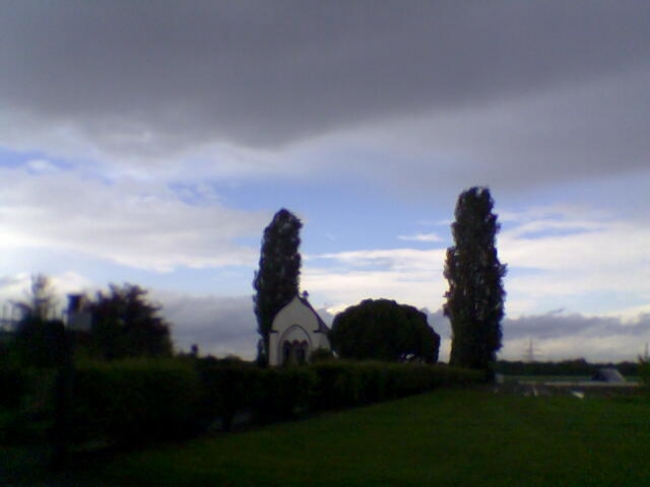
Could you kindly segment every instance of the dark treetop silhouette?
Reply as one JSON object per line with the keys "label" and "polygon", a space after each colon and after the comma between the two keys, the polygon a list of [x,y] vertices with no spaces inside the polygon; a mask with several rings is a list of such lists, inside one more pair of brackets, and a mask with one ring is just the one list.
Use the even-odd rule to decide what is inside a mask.
{"label": "dark treetop silhouette", "polygon": [[451,321],[452,341],[450,365],[487,370],[496,357],[496,353],[501,347],[502,336],[501,323],[504,313],[504,303],[505,293],[502,280],[506,273],[506,266],[499,262],[495,245],[495,239],[500,227],[497,221],[497,216],[492,212],[494,203],[488,188],[474,187],[459,195],[455,213],[455,221],[452,225],[454,245],[447,249],[444,275],[449,284],[444,311]]}
{"label": "dark treetop silhouette", "polygon": [[335,317],[330,334],[331,346],[341,358],[354,359],[370,359],[399,362],[417,359],[430,363],[437,362],[440,337],[427,322],[427,316],[413,307],[385,299],[373,300],[369,299],[350,307]]}
{"label": "dark treetop silhouette", "polygon": [[302,224],[298,218],[286,209],[282,209],[277,212],[269,225],[265,228],[262,242],[259,269],[255,274],[253,285],[256,292],[254,296],[255,309],[258,325],[258,331],[261,337],[258,347],[258,361],[264,364],[268,362],[269,350],[269,335],[274,317],[281,308],[299,294],[299,278],[301,263],[301,256],[298,250],[301,241],[299,234]]}

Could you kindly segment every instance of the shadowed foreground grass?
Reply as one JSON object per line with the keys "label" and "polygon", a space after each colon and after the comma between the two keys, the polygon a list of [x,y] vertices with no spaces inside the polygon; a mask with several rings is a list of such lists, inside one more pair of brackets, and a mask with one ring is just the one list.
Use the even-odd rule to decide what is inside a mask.
{"label": "shadowed foreground grass", "polygon": [[119,456],[92,473],[91,483],[111,485],[337,486],[393,486],[398,485],[479,486],[645,486],[650,485],[650,420],[650,402],[637,399],[579,399],[568,397],[526,398],[475,391],[438,391],[431,394],[293,423],[280,424],[258,430],[221,436]]}

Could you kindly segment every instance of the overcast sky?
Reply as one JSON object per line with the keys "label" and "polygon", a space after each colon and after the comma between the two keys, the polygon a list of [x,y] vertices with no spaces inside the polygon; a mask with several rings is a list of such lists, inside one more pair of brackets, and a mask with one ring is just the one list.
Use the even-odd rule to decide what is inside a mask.
{"label": "overcast sky", "polygon": [[650,340],[650,5],[648,1],[231,1],[112,2],[0,0],[0,299],[19,298],[34,273],[51,275],[61,294],[126,282],[144,285],[163,306],[180,349],[197,342],[206,353],[254,356],[257,337],[251,297],[262,232],[276,211],[285,206],[303,220],[301,287],[326,318],[366,298],[389,298],[429,310],[431,323],[443,336],[443,360],[449,351],[449,326],[440,313],[446,286],[442,271],[457,196],[474,185],[489,185],[502,228],[498,243],[500,259],[509,266],[502,358],[521,359],[532,339],[539,359],[586,357],[592,360],[635,360]]}

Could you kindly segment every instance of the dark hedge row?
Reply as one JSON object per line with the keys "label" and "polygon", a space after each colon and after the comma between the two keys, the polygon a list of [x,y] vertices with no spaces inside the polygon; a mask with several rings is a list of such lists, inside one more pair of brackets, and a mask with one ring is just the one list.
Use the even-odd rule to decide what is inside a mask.
{"label": "dark hedge row", "polygon": [[74,375],[71,424],[73,441],[82,441],[104,439],[110,442],[118,441],[136,443],[144,440],[177,438],[192,433],[200,410],[201,386],[198,375],[191,363],[181,360],[162,360],[148,359],[89,363],[78,367]]}
{"label": "dark hedge row", "polygon": [[484,373],[470,370],[452,368],[442,365],[406,364],[395,364],[376,362],[330,362],[311,366],[318,378],[315,394],[315,409],[322,410],[345,408],[400,398],[433,390],[445,386],[466,385],[483,381],[485,377]]}
{"label": "dark hedge row", "polygon": [[203,406],[204,418],[221,418],[225,430],[229,428],[237,413],[247,413],[254,422],[263,423],[290,418],[306,413],[354,407],[398,398],[429,391],[445,386],[464,385],[483,381],[485,376],[482,372],[452,368],[440,365],[394,364],[375,362],[350,362],[332,361],[301,367],[270,369],[262,369],[246,364],[199,363],[198,367],[205,390]]}
{"label": "dark hedge row", "polygon": [[[135,444],[146,441],[187,437],[214,427],[228,430],[237,420],[263,424],[320,411],[353,407],[417,394],[441,387],[480,382],[485,377],[482,373],[451,368],[440,365],[392,364],[375,362],[324,362],[308,366],[286,368],[264,369],[249,363],[184,358],[174,359],[144,359],[107,362],[90,362],[77,365],[73,381],[73,393],[66,436],[75,443],[103,440],[109,443]],[[43,406],[50,416],[55,410],[55,390],[51,390],[51,404]],[[12,382],[11,373],[2,382],[13,389],[23,387]]]}
{"label": "dark hedge row", "polygon": [[203,399],[202,408],[204,423],[206,419],[211,422],[215,419],[221,420],[223,429],[229,430],[237,414],[243,415],[254,422],[264,424],[274,421],[293,418],[298,414],[313,409],[314,397],[317,386],[317,376],[311,366],[273,369],[266,369],[245,363],[224,364],[216,362],[204,362],[198,361],[197,366],[203,385]]}
{"label": "dark hedge row", "polygon": [[23,370],[18,367],[10,366],[4,364],[0,364],[0,408],[14,409],[20,405],[21,401],[27,390],[28,384],[27,374]]}
{"label": "dark hedge row", "polygon": [[639,362],[599,363],[591,363],[582,358],[580,359],[567,360],[556,362],[541,362],[507,361],[501,360],[497,362],[495,368],[496,372],[506,375],[523,376],[573,376],[590,377],[599,369],[605,367],[615,367],[625,376],[634,376],[639,375]]}

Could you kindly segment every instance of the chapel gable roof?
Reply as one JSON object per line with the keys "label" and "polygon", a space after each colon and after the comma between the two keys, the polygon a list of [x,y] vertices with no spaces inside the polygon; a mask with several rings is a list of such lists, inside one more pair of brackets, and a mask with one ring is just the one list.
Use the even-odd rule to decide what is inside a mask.
{"label": "chapel gable roof", "polygon": [[311,305],[308,301],[306,297],[298,295],[297,297],[300,302],[305,306],[314,314],[317,319],[318,323],[318,329],[313,331],[315,332],[324,333],[328,333],[329,328],[316,311]]}

